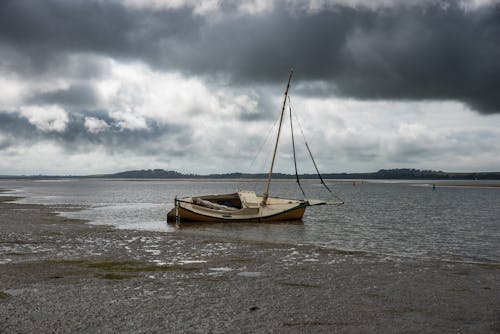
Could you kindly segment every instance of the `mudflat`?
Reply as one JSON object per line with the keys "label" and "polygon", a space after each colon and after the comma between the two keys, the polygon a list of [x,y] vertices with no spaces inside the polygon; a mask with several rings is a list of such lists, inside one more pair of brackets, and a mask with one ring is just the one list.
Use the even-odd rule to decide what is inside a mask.
{"label": "mudflat", "polygon": [[65,218],[54,212],[76,209],[63,206],[30,205],[11,203],[16,197],[0,197],[0,333],[292,333],[402,333],[452,333],[500,333],[500,264],[469,263],[411,258],[301,246],[205,237],[186,232],[165,233],[114,229],[110,227],[89,225],[84,221]]}

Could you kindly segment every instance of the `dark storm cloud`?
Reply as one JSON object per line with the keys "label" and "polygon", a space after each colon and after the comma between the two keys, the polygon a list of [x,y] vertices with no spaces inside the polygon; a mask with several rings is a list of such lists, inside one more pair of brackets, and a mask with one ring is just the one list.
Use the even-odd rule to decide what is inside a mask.
{"label": "dark storm cloud", "polygon": [[66,89],[58,90],[36,94],[30,97],[27,102],[31,104],[53,104],[82,107],[89,106],[93,106],[98,103],[99,98],[97,93],[92,86],[86,85],[73,85]]}
{"label": "dark storm cloud", "polygon": [[37,130],[35,126],[29,123],[26,119],[15,113],[7,113],[0,111],[0,133],[7,138],[5,142],[10,145],[4,144],[3,150],[4,149],[11,145],[14,145],[18,140],[23,141],[32,142],[36,139],[37,135],[36,134]]}
{"label": "dark storm cloud", "polygon": [[167,10],[129,9],[115,2],[6,0],[0,2],[0,42],[11,56],[5,63],[12,67],[24,60],[28,66],[23,65],[19,71],[52,71],[66,55],[75,53],[100,54],[121,59],[137,59],[148,63],[153,67],[169,70],[177,70],[189,74],[227,77],[234,83],[248,84],[256,81],[278,83],[285,82],[288,68],[295,67],[298,79],[304,83],[322,83],[318,94],[347,96],[361,99],[432,100],[455,100],[464,102],[481,113],[500,113],[500,61],[500,9],[497,4],[466,10],[454,1],[425,2],[421,5],[396,5],[373,9],[362,7],[353,8],[339,5],[313,13],[296,6],[291,10],[277,3],[272,11],[249,15],[237,14],[229,2],[222,2],[221,13],[216,19],[194,13],[189,7]]}
{"label": "dark storm cloud", "polygon": [[[50,0],[46,1],[26,0],[8,0],[0,2],[0,41],[18,52],[9,52],[14,59],[9,59],[12,66],[19,65],[18,71],[56,71],[69,53],[99,53],[115,57],[129,59],[144,59],[152,63],[161,63],[166,61],[160,48],[169,49],[177,44],[179,39],[192,41],[191,32],[196,30],[199,24],[189,9],[157,12],[146,10],[131,11],[119,4],[112,1],[105,2],[89,1],[68,1]],[[28,59],[17,58],[20,54]]]}

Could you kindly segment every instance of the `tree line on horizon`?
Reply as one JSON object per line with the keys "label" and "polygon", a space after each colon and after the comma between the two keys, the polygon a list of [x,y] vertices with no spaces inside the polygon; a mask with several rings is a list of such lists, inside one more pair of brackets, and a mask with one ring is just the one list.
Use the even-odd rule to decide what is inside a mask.
{"label": "tree line on horizon", "polygon": [[[500,180],[500,172],[483,172],[455,173],[431,170],[423,170],[411,168],[397,168],[393,169],[381,169],[376,172],[366,173],[326,173],[321,175],[325,179],[408,179],[460,180]],[[216,174],[185,174],[170,170],[168,171],[161,169],[141,169],[121,172],[112,174],[86,175],[84,176],[71,176],[24,175],[20,176],[8,175],[1,175],[0,178],[28,178],[32,179],[49,178],[110,178],[137,179],[238,179],[262,179],[267,178],[268,173],[240,173],[240,172]],[[294,179],[296,175],[281,173],[273,173],[273,178],[278,179]],[[299,174],[300,179],[314,179],[318,178],[318,174]]]}
{"label": "tree line on horizon", "polygon": [[[326,173],[321,176],[326,179],[344,179],[348,178],[359,179],[500,179],[500,172],[482,172],[460,173],[453,173],[440,171],[403,168],[401,169],[381,169],[377,172],[363,173]],[[266,173],[244,173],[238,172],[230,173],[201,175],[197,174],[185,174],[174,171],[167,171],[160,169],[128,171],[107,175],[107,177],[118,178],[212,178],[217,179],[260,178],[265,178],[269,175]],[[280,179],[293,179],[296,175],[280,173],[273,173],[273,178]],[[318,178],[317,174],[300,174],[299,177],[303,179],[314,179]]]}
{"label": "tree line on horizon", "polygon": [[[321,175],[325,179],[438,179],[461,180],[500,180],[500,172],[466,172],[462,173],[404,168],[398,169],[381,169],[376,172],[362,173],[326,173]],[[79,176],[46,176],[42,175],[22,176],[0,176],[0,178],[53,178],[132,178],[141,179],[141,178],[164,179],[253,179],[265,178],[269,175],[266,173],[243,173],[239,172],[215,174],[184,174],[173,170],[166,171],[162,169],[144,169],[127,171],[111,174],[106,174]],[[296,175],[281,173],[273,173],[273,178],[278,179],[294,179]],[[318,174],[299,174],[300,179],[314,179],[318,178]]]}

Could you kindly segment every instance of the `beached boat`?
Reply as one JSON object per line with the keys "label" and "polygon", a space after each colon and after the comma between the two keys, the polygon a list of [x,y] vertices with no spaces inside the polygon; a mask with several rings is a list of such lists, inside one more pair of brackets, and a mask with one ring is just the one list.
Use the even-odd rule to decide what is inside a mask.
{"label": "beached boat", "polygon": [[[269,197],[269,191],[277,149],[281,131],[289,89],[293,71],[291,71],[287,83],[272,160],[265,191],[261,197],[253,191],[240,191],[231,194],[195,196],[182,198],[175,198],[174,207],[167,215],[167,221],[179,223],[184,222],[272,222],[301,220],[307,206],[331,204],[343,204],[343,201],[329,202],[319,200],[297,199],[289,199],[274,197]],[[328,187],[320,175],[309,148],[306,142],[307,148],[322,184],[330,191]],[[298,177],[297,166],[295,161],[296,179],[302,192],[305,196]],[[293,126],[291,122],[292,138],[293,143]],[[295,143],[294,148],[294,162],[295,160]],[[291,107],[290,109],[290,123],[291,121]]]}

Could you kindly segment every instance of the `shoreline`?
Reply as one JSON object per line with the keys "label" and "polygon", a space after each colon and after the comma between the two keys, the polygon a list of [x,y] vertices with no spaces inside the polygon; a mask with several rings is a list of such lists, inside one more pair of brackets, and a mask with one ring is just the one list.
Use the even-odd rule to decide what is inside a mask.
{"label": "shoreline", "polygon": [[404,259],[369,253],[340,251],[312,246],[299,246],[237,240],[177,233],[119,230],[107,226],[89,225],[84,221],[66,218],[53,212],[64,210],[64,206],[49,206],[11,203],[3,192],[0,201],[0,332],[71,332],[78,333],[99,332],[234,332],[322,333],[339,332],[369,332],[380,333],[409,331],[435,333],[456,331],[494,333],[500,330],[500,266],[409,258]]}
{"label": "shoreline", "polygon": [[[492,266],[500,266],[500,262],[491,260],[476,261],[464,259],[445,258],[428,256],[417,256],[397,254],[388,252],[379,252],[366,250],[348,249],[329,247],[323,245],[307,244],[298,244],[282,242],[267,241],[255,239],[239,239],[236,237],[226,237],[203,235],[198,235],[187,232],[186,234],[193,237],[223,239],[228,242],[244,242],[274,245],[282,247],[309,247],[323,249],[327,251],[335,252],[341,254],[363,255],[393,258],[403,262],[406,258],[411,261],[434,261],[448,263],[466,264]],[[171,232],[152,230],[120,229],[113,225],[99,224],[95,224],[88,220],[84,219],[72,218],[64,215],[64,211],[76,211],[86,209],[86,207],[73,204],[62,204],[56,205],[38,204],[41,206],[53,208],[56,216],[60,216],[67,220],[72,220],[88,224],[91,226],[128,231],[134,232],[157,233],[166,233],[171,234]],[[15,197],[16,200],[25,198],[25,196],[9,196],[4,195],[15,191],[12,189],[0,188],[0,204],[2,201],[2,197]],[[189,231],[196,228],[196,223],[181,225],[179,229]],[[30,205],[32,204],[15,203],[21,205]],[[166,223],[170,226],[174,226],[176,224]],[[202,222],[201,226],[206,225]]]}
{"label": "shoreline", "polygon": [[435,183],[436,187],[471,187],[490,188],[496,188],[500,187],[500,184],[485,184],[487,183],[481,184],[453,184],[439,183]]}

